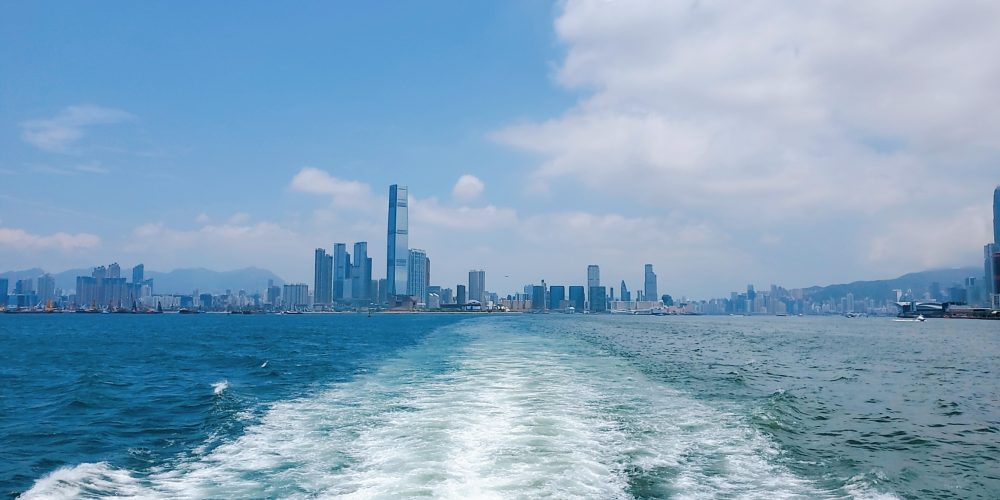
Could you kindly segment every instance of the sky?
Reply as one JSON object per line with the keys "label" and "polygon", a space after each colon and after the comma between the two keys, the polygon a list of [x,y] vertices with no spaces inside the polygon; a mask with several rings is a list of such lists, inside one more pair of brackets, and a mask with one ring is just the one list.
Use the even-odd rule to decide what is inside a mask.
{"label": "sky", "polygon": [[0,271],[40,267],[52,272],[115,262],[163,271],[181,267],[268,268],[289,281],[312,282],[313,249],[368,240],[376,278],[384,276],[388,185],[410,186],[410,246],[428,251],[433,285],[465,283],[469,269],[487,270],[487,288],[505,294],[531,283],[584,284],[588,264],[600,264],[602,284],[641,289],[644,263],[654,264],[661,293],[698,298],[722,296],[747,285],[797,287],[890,277],[924,269],[982,264],[982,247],[991,237],[991,194],[1000,177],[1000,2],[896,0],[864,2],[602,0],[442,2],[5,2],[0,5]]}

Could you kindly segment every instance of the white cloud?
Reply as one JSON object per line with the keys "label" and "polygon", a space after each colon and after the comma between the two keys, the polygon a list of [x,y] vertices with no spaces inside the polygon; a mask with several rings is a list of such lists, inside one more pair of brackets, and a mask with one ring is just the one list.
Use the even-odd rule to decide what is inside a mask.
{"label": "white cloud", "polygon": [[250,213],[242,212],[237,212],[232,215],[228,221],[229,225],[244,225],[248,223],[251,219]]}
{"label": "white cloud", "polygon": [[482,194],[485,188],[485,184],[477,177],[466,173],[459,178],[453,188],[452,193],[453,197],[457,200],[465,202],[474,200]]}
{"label": "white cloud", "polygon": [[96,125],[110,125],[134,119],[133,115],[125,111],[93,105],[78,105],[67,107],[51,118],[29,120],[21,123],[22,137],[25,141],[42,150],[52,152],[61,152],[85,136],[87,128]]}
{"label": "white cloud", "polygon": [[372,193],[371,187],[367,184],[358,181],[346,180],[335,177],[325,171],[312,167],[304,167],[294,176],[290,184],[290,189],[304,193],[329,196],[335,207],[359,210],[369,210],[377,206],[381,206],[380,199]]}
{"label": "white cloud", "polygon": [[487,205],[479,207],[461,206],[445,206],[440,204],[436,198],[422,199],[411,197],[409,203],[411,225],[418,224],[454,229],[488,230],[503,227],[509,227],[517,223],[517,214],[514,209]]}
{"label": "white cloud", "polygon": [[105,175],[110,173],[110,170],[96,163],[90,163],[76,166],[75,169],[78,171],[90,174],[94,174]]}
{"label": "white cloud", "polygon": [[988,178],[1000,155],[994,139],[1000,135],[1000,61],[994,54],[1000,43],[1000,3],[983,1],[850,3],[838,2],[671,2],[658,0],[618,2],[570,0],[564,3],[555,29],[568,50],[557,77],[562,86],[591,92],[576,107],[550,120],[511,126],[494,133],[495,140],[538,154],[541,160],[530,186],[552,186],[565,178],[598,192],[636,197],[649,206],[665,205],[768,221],[809,213],[857,212],[872,214],[923,199],[928,179],[935,178],[936,188],[969,197],[979,188],[975,179]]}
{"label": "white cloud", "polygon": [[0,227],[0,245],[22,250],[43,250],[52,249],[64,251],[71,251],[98,247],[101,243],[101,239],[95,235],[87,233],[78,233],[74,234],[59,232],[49,235],[43,235],[33,234],[21,229],[7,228]]}

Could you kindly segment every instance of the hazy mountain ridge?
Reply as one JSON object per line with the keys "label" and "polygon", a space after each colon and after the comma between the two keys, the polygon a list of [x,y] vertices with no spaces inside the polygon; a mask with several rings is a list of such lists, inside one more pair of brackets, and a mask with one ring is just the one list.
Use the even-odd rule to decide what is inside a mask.
{"label": "hazy mountain ridge", "polygon": [[967,266],[959,268],[930,270],[905,274],[896,278],[883,280],[857,281],[845,284],[836,284],[824,286],[815,286],[804,289],[804,295],[815,301],[829,299],[837,300],[849,293],[853,293],[856,299],[861,299],[866,297],[878,299],[895,298],[893,290],[898,289],[905,291],[910,290],[919,297],[928,289],[931,283],[938,282],[943,293],[947,294],[947,288],[957,283],[961,285],[967,277],[977,277],[977,282],[983,279],[984,270],[980,267]]}
{"label": "hazy mountain ridge", "polygon": [[[269,270],[253,267],[227,271],[218,271],[202,268],[183,268],[165,272],[146,270],[145,279],[154,279],[154,293],[172,293],[189,294],[196,289],[202,293],[223,293],[227,289],[235,291],[242,290],[249,292],[264,291],[269,280],[273,280],[276,285],[284,285],[284,280]],[[75,289],[77,276],[91,276],[93,267],[67,270],[52,274],[56,282],[56,287],[65,290]],[[40,268],[33,268],[25,270],[0,273],[0,278],[9,279],[11,291],[17,279],[34,279],[46,272]],[[131,268],[122,268],[122,276],[131,281]]]}

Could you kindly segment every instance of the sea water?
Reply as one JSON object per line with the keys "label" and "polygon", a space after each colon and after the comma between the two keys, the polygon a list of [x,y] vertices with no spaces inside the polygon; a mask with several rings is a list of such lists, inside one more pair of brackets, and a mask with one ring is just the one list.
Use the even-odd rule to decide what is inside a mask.
{"label": "sea water", "polygon": [[986,321],[930,320],[924,323],[896,323],[884,318],[742,317],[664,317],[576,315],[447,315],[423,314],[256,316],[197,315],[4,315],[0,324],[0,493],[27,498],[120,496],[176,498],[322,497],[385,498],[422,496],[468,498],[1000,498],[1000,323]]}

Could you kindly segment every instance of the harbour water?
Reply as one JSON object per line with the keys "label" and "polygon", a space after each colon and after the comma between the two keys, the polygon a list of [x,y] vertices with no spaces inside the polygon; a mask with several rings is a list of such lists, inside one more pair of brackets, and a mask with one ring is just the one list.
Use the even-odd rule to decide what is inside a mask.
{"label": "harbour water", "polygon": [[461,498],[1000,498],[1000,333],[996,322],[947,320],[900,324],[884,318],[742,317],[637,317],[582,315],[383,315],[223,316],[35,315],[0,319],[0,494],[30,498],[124,496],[176,498],[323,497],[378,498],[425,496]]}

